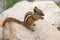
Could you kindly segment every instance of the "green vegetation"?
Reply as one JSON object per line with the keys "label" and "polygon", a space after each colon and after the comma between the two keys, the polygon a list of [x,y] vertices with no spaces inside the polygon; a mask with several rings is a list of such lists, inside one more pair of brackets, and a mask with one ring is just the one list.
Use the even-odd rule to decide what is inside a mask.
{"label": "green vegetation", "polygon": [[35,0],[26,0],[32,2]]}
{"label": "green vegetation", "polygon": [[[6,2],[6,9],[10,8],[11,7],[17,2],[18,2],[23,0],[5,0]],[[26,0],[32,2],[35,0]]]}
{"label": "green vegetation", "polygon": [[59,8],[60,6],[60,2],[58,2],[54,1]]}
{"label": "green vegetation", "polygon": [[57,4],[60,8],[60,3],[58,3]]}
{"label": "green vegetation", "polygon": [[[20,1],[23,1],[21,0],[5,0],[6,2],[6,9],[10,8],[11,7],[16,3]],[[60,7],[60,3],[56,3],[59,7]],[[26,0],[32,2],[35,0]]]}
{"label": "green vegetation", "polygon": [[13,6],[16,2],[20,1],[22,0],[6,0],[6,9],[7,9]]}

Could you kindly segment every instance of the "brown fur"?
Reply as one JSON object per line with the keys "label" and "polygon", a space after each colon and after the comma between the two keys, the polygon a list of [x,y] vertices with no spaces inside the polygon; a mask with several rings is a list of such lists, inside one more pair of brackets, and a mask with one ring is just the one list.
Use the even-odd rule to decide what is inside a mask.
{"label": "brown fur", "polygon": [[[17,20],[16,18],[9,17],[5,19],[2,26],[5,26],[5,24],[6,22],[15,22],[28,28],[29,30],[31,25],[36,21],[40,19],[43,19],[43,17],[42,16],[44,16],[44,13],[40,11],[38,8],[35,7],[34,9],[34,12],[27,12],[33,15],[30,15],[30,17],[29,18],[27,18],[28,15],[27,16],[26,15],[24,20],[27,18],[27,20],[26,20],[26,24],[25,21],[22,22],[23,21]],[[42,14],[41,16],[40,14]],[[38,10],[39,10],[39,11]],[[41,12],[41,13],[40,12]],[[38,14],[38,15],[37,15]]]}

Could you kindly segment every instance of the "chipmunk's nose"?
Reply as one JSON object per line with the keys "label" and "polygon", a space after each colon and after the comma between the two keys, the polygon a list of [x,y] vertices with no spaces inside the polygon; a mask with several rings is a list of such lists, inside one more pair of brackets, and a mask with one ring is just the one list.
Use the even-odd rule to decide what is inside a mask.
{"label": "chipmunk's nose", "polygon": [[44,13],[42,11],[38,13],[41,14],[39,15],[44,16]]}
{"label": "chipmunk's nose", "polygon": [[42,21],[44,18],[45,17],[41,17]]}

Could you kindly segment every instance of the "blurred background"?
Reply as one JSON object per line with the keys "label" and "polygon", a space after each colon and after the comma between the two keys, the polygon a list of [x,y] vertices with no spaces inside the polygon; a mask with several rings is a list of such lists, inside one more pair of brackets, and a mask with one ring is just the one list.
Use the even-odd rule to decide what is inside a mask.
{"label": "blurred background", "polygon": [[54,1],[60,8],[60,0],[0,0],[0,13],[7,9],[11,7],[16,3],[20,1],[27,1],[31,2],[38,1]]}

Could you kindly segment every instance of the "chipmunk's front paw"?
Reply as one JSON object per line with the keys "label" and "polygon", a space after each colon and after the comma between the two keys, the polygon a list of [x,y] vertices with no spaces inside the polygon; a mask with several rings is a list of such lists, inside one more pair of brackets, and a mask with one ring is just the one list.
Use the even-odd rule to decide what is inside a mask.
{"label": "chipmunk's front paw", "polygon": [[34,26],[36,26],[36,24],[31,25]]}
{"label": "chipmunk's front paw", "polygon": [[41,20],[45,19],[43,18],[45,17],[41,17]]}
{"label": "chipmunk's front paw", "polygon": [[30,29],[32,29],[30,30],[34,32],[35,30],[34,31],[34,26],[36,26],[36,24],[32,24]]}

